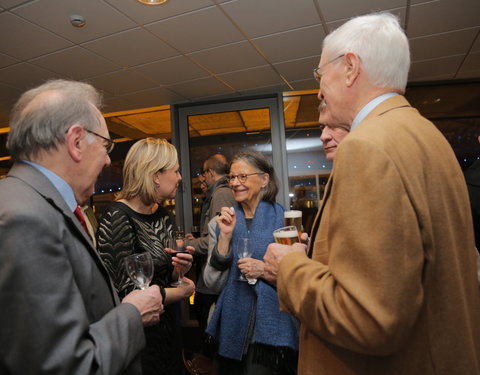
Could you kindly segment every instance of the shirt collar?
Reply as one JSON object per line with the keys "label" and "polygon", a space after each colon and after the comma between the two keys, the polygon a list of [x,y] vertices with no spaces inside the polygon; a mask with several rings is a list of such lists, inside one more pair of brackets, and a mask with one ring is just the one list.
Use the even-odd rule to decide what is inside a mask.
{"label": "shirt collar", "polygon": [[399,95],[398,93],[394,92],[390,92],[381,95],[375,98],[365,105],[358,113],[354,119],[350,130],[351,131],[360,124],[371,111],[378,105],[387,99],[394,96]]}
{"label": "shirt collar", "polygon": [[56,188],[71,210],[73,212],[77,206],[77,203],[72,189],[68,183],[56,174],[50,170],[36,163],[26,160],[22,160],[27,164],[31,165],[44,175],[54,186]]}

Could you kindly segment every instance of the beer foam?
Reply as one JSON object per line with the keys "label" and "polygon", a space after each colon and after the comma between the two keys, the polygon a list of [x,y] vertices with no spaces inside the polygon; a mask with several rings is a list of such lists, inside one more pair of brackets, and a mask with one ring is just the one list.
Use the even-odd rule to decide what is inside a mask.
{"label": "beer foam", "polygon": [[287,238],[298,237],[298,232],[295,230],[292,230],[288,231],[283,231],[275,232],[274,235],[275,237],[282,238]]}
{"label": "beer foam", "polygon": [[302,211],[298,210],[292,210],[288,211],[285,211],[284,214],[284,218],[295,218],[302,217]]}

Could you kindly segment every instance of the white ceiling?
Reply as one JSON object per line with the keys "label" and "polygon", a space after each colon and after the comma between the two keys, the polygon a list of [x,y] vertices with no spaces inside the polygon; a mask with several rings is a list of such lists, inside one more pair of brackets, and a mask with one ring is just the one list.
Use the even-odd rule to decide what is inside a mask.
{"label": "white ceiling", "polygon": [[[191,102],[213,98],[234,97],[260,93],[310,89],[317,88],[312,76],[312,68],[317,66],[323,37],[350,17],[378,10],[389,10],[399,15],[411,42],[412,62],[410,81],[431,81],[480,77],[480,0],[230,0],[170,0],[162,6],[145,6],[133,0],[0,0],[0,126],[7,126],[10,107],[23,91],[50,78],[59,77],[88,81],[105,92],[106,112],[169,104]],[[83,28],[75,28],[70,23],[69,16],[81,14],[87,22]]]}

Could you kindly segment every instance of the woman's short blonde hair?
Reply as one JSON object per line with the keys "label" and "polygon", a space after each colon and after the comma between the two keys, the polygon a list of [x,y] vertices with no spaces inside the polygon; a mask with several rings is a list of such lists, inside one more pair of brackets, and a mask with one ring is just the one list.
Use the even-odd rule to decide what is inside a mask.
{"label": "woman's short blonde hair", "polygon": [[123,190],[116,194],[116,199],[131,199],[138,196],[144,204],[150,204],[156,202],[157,198],[153,177],[155,173],[164,171],[175,167],[178,161],[177,149],[165,139],[146,138],[137,142],[131,147],[126,156],[123,171]]}

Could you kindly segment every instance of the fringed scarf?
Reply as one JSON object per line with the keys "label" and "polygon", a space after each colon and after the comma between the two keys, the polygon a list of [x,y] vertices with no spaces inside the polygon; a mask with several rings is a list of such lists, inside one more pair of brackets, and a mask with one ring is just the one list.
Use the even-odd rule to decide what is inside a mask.
{"label": "fringed scarf", "polygon": [[[288,347],[294,350],[298,350],[298,325],[295,319],[290,315],[280,311],[276,290],[260,278],[254,286],[237,280],[240,274],[237,264],[238,257],[234,255],[234,259],[230,268],[228,280],[217,302],[206,332],[217,340],[219,347],[219,354],[224,357],[241,360],[251,342],[277,347]],[[231,241],[231,248],[235,251],[235,243],[238,238],[252,238],[254,245],[254,253],[252,257],[263,261],[267,246],[274,241],[272,232],[284,225],[284,210],[282,206],[276,203],[261,201],[256,209],[249,233],[247,228],[244,213],[240,206],[236,206],[236,224]]]}

